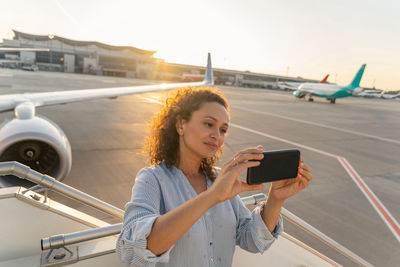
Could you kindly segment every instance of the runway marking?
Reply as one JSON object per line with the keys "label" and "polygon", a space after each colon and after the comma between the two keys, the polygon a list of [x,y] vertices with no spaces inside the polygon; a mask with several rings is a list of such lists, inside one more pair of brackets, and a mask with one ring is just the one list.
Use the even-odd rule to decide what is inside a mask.
{"label": "runway marking", "polygon": [[254,88],[248,89],[250,88],[245,88],[241,87],[239,92],[238,89],[236,87],[232,88],[228,88],[220,87],[225,90],[229,90],[230,92],[239,93],[242,91],[254,92],[263,93],[270,95],[283,96],[285,97],[294,99],[294,97],[291,92],[281,91],[277,91],[282,93],[277,93],[276,90],[262,89]]}
{"label": "runway marking", "polygon": [[293,97],[294,96],[285,94],[281,93],[283,94],[275,93],[268,93],[268,94],[277,96],[281,96],[293,99]]}
{"label": "runway marking", "polygon": [[358,186],[362,192],[368,200],[378,213],[379,215],[389,228],[400,243],[400,225],[376,196],[373,192],[363,180],[359,175],[348,162],[344,157],[338,157],[338,159],[349,175]]}
{"label": "runway marking", "polygon": [[[327,152],[285,139],[271,135],[255,130],[232,123],[229,125],[239,129],[263,136],[269,138],[286,143],[312,151],[326,156],[336,158],[339,162],[344,168],[353,181],[358,187],[373,207],[378,214],[388,227],[398,241],[400,242],[400,228],[399,224],[396,220],[382,203],[379,199],[368,186],[361,177],[344,157],[333,154]],[[140,97],[153,103],[162,105],[163,103],[157,100],[140,96]]]}
{"label": "runway marking", "polygon": [[333,157],[336,158],[337,156],[333,154],[314,148],[298,143],[294,142],[278,137],[264,133],[263,133],[259,131],[244,127],[230,122],[230,126],[232,126],[249,132],[273,139],[279,141],[286,143],[312,151],[318,153],[322,154],[329,157]]}
{"label": "runway marking", "polygon": [[370,138],[382,141],[387,142],[398,144],[400,145],[400,141],[398,140],[386,138],[381,137],[364,133],[345,129],[327,125],[317,123],[304,120],[300,119],[292,118],[287,116],[275,114],[274,113],[259,111],[254,110],[241,107],[233,106],[235,109],[239,109],[251,112],[267,115],[275,117],[284,119],[303,123],[307,124],[321,127],[334,130],[348,133],[361,136]]}
{"label": "runway marking", "polygon": [[110,80],[101,80],[102,82],[107,83],[118,83],[116,81]]}
{"label": "runway marking", "polygon": [[140,96],[139,97],[150,102],[162,105],[164,104],[160,101],[152,98],[151,98]]}
{"label": "runway marking", "polygon": [[5,73],[0,73],[0,77],[13,77],[13,74]]}

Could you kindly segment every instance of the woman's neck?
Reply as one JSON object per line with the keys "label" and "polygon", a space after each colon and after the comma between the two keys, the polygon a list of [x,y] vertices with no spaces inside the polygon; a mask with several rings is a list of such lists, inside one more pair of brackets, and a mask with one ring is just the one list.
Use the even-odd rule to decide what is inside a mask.
{"label": "woman's neck", "polygon": [[201,161],[195,160],[191,160],[187,158],[185,159],[186,158],[182,159],[181,157],[177,166],[185,175],[191,175],[198,174],[200,169],[200,165]]}
{"label": "woman's neck", "polygon": [[191,151],[184,145],[180,145],[179,150],[178,162],[176,166],[178,168],[186,175],[195,175],[199,173],[202,159],[197,155]]}

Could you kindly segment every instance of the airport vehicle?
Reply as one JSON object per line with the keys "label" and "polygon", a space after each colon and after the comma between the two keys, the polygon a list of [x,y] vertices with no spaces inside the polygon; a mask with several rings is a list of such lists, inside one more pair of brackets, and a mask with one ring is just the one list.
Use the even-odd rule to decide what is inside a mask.
{"label": "airport vehicle", "polygon": [[[33,64],[25,65],[21,66],[19,61],[19,57],[14,55],[16,57],[15,58],[7,60],[3,61],[5,62],[0,62],[0,67],[6,66],[10,68],[16,68],[21,67],[22,71],[23,70],[30,71],[38,71],[39,69],[37,65]],[[13,52],[48,52],[51,50],[48,48],[33,48],[13,47],[1,47],[0,45],[0,53]]]}
{"label": "airport vehicle", "polygon": [[[279,82],[275,85],[281,90],[297,90],[298,87],[304,83],[294,82]],[[328,74],[318,83],[326,83],[329,76],[329,74]]]}
{"label": "airport vehicle", "polygon": [[362,92],[362,88],[359,87],[360,82],[363,75],[366,64],[363,64],[358,71],[350,84],[346,86],[342,86],[327,84],[323,84],[307,83],[301,84],[298,88],[293,94],[296,98],[303,98],[311,102],[315,99],[313,99],[314,96],[319,97],[326,98],[330,103],[334,104],[337,98],[341,98],[350,96]]}
{"label": "airport vehicle", "polygon": [[22,70],[33,71],[37,71],[39,70],[37,66],[35,65],[27,65],[29,66],[24,66],[23,65]]}
{"label": "airport vehicle", "polygon": [[53,122],[41,116],[36,116],[36,108],[38,107],[104,98],[115,98],[119,96],[149,92],[175,89],[189,86],[196,87],[213,84],[213,77],[210,54],[208,54],[206,73],[203,82],[185,83],[162,84],[143,86],[81,90],[52,92],[0,95],[0,112],[14,111],[15,118],[4,122],[0,125],[0,162],[5,161],[16,161],[29,166],[33,169],[40,172],[54,177],[58,180],[63,180],[68,174],[71,168],[72,160],[70,144],[62,129]]}

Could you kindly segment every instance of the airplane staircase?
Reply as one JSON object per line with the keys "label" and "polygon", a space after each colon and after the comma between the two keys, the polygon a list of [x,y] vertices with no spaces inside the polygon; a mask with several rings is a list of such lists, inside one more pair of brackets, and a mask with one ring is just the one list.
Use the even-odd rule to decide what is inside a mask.
{"label": "airplane staircase", "polygon": [[[27,189],[23,187],[0,188],[0,210],[2,214],[0,222],[0,267],[51,266],[84,266],[88,267],[117,266],[126,266],[116,257],[115,244],[123,223],[111,224],[82,212],[52,200],[47,196],[48,190],[54,191],[101,211],[122,221],[124,211],[54,179],[49,176],[41,174],[17,162],[0,162],[0,175],[12,175],[22,179],[26,179],[38,185],[33,188]],[[341,266],[341,265],[286,233],[283,233],[269,250],[262,255],[249,253],[237,247],[235,251],[233,262],[233,267],[246,266],[314,266]],[[282,209],[282,216],[321,240],[348,258],[355,264],[361,266],[372,266],[372,265],[285,209]],[[247,205],[253,205],[266,199],[265,193],[242,198],[242,201]]]}

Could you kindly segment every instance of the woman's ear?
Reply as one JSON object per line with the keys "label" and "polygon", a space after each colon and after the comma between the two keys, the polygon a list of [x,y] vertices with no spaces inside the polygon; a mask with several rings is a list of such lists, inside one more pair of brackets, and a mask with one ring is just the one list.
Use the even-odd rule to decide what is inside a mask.
{"label": "woman's ear", "polygon": [[185,122],[184,119],[183,119],[179,117],[177,119],[176,126],[176,130],[178,134],[178,135],[182,136],[183,134],[184,126]]}

